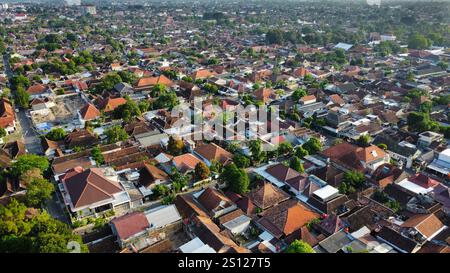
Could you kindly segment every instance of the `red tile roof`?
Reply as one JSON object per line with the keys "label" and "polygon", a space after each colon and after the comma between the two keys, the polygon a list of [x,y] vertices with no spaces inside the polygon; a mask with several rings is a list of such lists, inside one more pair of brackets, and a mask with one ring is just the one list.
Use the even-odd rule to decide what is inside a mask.
{"label": "red tile roof", "polygon": [[346,167],[359,171],[364,171],[364,167],[362,166],[361,162],[369,163],[374,161],[385,157],[386,155],[385,151],[380,148],[376,146],[372,145],[368,147],[361,147],[345,142],[343,142],[327,149],[321,152],[322,155],[329,158],[333,161]]}
{"label": "red tile roof", "polygon": [[281,202],[286,200],[290,198],[290,196],[282,190],[276,187],[269,182],[265,182],[261,187],[258,187],[250,192],[248,196],[251,201],[257,206],[262,209],[266,209],[276,205]]}
{"label": "red tile roof", "polygon": [[99,110],[93,105],[89,103],[84,106],[84,107],[80,109],[80,114],[83,119],[87,121],[96,119],[96,118],[100,117],[101,114]]}
{"label": "red tile roof", "polygon": [[402,224],[402,227],[406,227],[413,228],[417,229],[420,233],[428,238],[435,234],[435,233],[441,229],[445,225],[433,214],[418,214],[411,217]]}
{"label": "red tile roof", "polygon": [[209,212],[211,212],[216,210],[221,207],[221,208],[225,208],[231,206],[232,204],[231,200],[229,198],[222,194],[217,190],[211,187],[207,187],[201,194],[198,198],[198,202]]}
{"label": "red tile roof", "polygon": [[294,232],[304,226],[310,221],[319,217],[319,215],[294,200],[289,200],[267,210],[262,213],[262,218],[259,219],[258,222],[273,235],[278,238],[284,235],[286,236]]}
{"label": "red tile roof", "polygon": [[234,155],[219,146],[213,143],[209,144],[203,145],[196,147],[194,151],[201,156],[209,161],[213,160],[217,160],[219,162],[223,164],[230,162]]}
{"label": "red tile roof", "polygon": [[166,87],[170,87],[174,85],[174,84],[170,79],[163,75],[161,75],[157,77],[150,77],[142,78],[137,82],[136,86],[139,87],[153,86],[157,84],[162,84],[166,86]]}
{"label": "red tile roof", "polygon": [[5,128],[14,125],[15,115],[13,108],[10,102],[6,99],[1,99],[0,102],[0,128]]}
{"label": "red tile roof", "polygon": [[35,84],[37,85],[30,86],[27,90],[28,93],[32,95],[36,94],[40,94],[44,92],[47,88],[45,85],[39,84]]}
{"label": "red tile roof", "polygon": [[84,171],[82,168],[76,168],[66,173],[66,175],[61,179],[64,184],[71,199],[71,202],[74,208],[79,208],[112,198],[114,194],[123,191],[118,182],[112,181],[106,178],[103,173],[102,169],[96,168],[92,168]]}
{"label": "red tile roof", "polygon": [[117,98],[108,98],[102,101],[99,106],[100,109],[106,112],[110,112],[114,110],[121,105],[126,104],[127,100],[121,97]]}
{"label": "red tile roof", "polygon": [[439,182],[421,173],[418,173],[409,178],[408,180],[413,183],[425,188],[435,187],[440,184]]}
{"label": "red tile roof", "polygon": [[140,212],[133,212],[117,218],[116,218],[111,221],[116,231],[118,236],[121,240],[125,240],[139,233],[144,231],[150,227],[149,223],[144,213]]}
{"label": "red tile roof", "polygon": [[196,165],[202,161],[189,152],[185,154],[173,157],[172,161],[176,167],[180,172],[184,172],[192,170],[194,170]]}

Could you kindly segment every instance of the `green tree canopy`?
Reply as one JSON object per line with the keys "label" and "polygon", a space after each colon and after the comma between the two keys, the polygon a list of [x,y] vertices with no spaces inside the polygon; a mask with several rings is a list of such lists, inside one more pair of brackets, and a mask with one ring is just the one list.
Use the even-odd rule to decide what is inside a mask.
{"label": "green tree canopy", "polygon": [[251,163],[250,164],[250,159],[246,156],[242,154],[238,153],[233,157],[233,161],[236,165],[237,167],[241,168],[245,168],[249,167]]}
{"label": "green tree canopy", "polygon": [[97,165],[102,165],[105,161],[104,162],[104,157],[99,146],[98,145],[92,149],[91,152],[91,157],[93,158]]}
{"label": "green tree canopy", "polygon": [[297,171],[297,172],[304,173],[304,169],[303,164],[302,164],[300,159],[296,156],[293,156],[290,160],[290,168],[291,168]]}
{"label": "green tree canopy", "polygon": [[169,139],[167,148],[170,154],[174,156],[180,155],[183,151],[185,145],[182,139],[178,137],[170,136]]}
{"label": "green tree canopy", "polygon": [[29,107],[30,94],[27,92],[23,86],[24,85],[18,85],[16,91],[17,103],[22,107],[26,109],[30,108]]}
{"label": "green tree canopy", "polygon": [[366,134],[364,134],[360,136],[357,140],[357,144],[362,147],[366,147],[370,146],[370,142],[371,140],[370,135]]}
{"label": "green tree canopy", "polygon": [[408,48],[415,49],[427,49],[430,45],[430,41],[424,36],[420,34],[414,34],[410,36],[408,40]]}
{"label": "green tree canopy", "polygon": [[67,135],[67,133],[63,130],[65,129],[59,128],[55,128],[46,134],[46,138],[50,140],[57,141],[63,140]]}
{"label": "green tree canopy", "polygon": [[27,187],[27,189],[25,197],[25,202],[30,206],[34,207],[38,207],[44,204],[45,204],[46,200],[51,199],[52,194],[54,191],[54,186],[52,183],[45,179],[41,178],[37,178],[37,179],[32,180],[30,184]]}
{"label": "green tree canopy", "polygon": [[315,252],[311,246],[307,243],[301,240],[294,240],[288,247],[285,251],[287,253],[315,253]]}
{"label": "green tree canopy", "polygon": [[224,167],[224,169],[219,178],[221,181],[227,183],[231,190],[239,194],[243,194],[247,192],[248,192],[248,188],[250,183],[249,180],[247,173],[243,169],[239,169],[234,163],[231,163]]}
{"label": "green tree canopy", "polygon": [[125,130],[125,129],[120,126],[117,125],[112,127],[108,128],[105,132],[106,137],[107,136],[109,144],[110,143],[115,143],[120,141],[124,141],[128,139],[128,135]]}
{"label": "green tree canopy", "polygon": [[210,175],[210,170],[207,165],[203,162],[200,162],[196,164],[195,169],[195,175],[196,179],[201,180],[208,178]]}
{"label": "green tree canopy", "polygon": [[309,153],[305,148],[304,150],[303,146],[298,146],[300,147],[297,147],[295,151],[295,155],[300,158],[304,158],[304,157],[309,155]]}
{"label": "green tree canopy", "polygon": [[42,156],[40,156],[33,154],[25,154],[20,156],[19,156],[16,161],[12,164],[11,169],[11,173],[16,177],[18,177],[27,171],[36,168],[43,172],[49,168],[49,162],[47,158]]}
{"label": "green tree canopy", "polygon": [[70,228],[65,224],[51,217],[48,213],[39,211],[30,214],[26,206],[14,199],[6,206],[0,205],[0,252],[7,253],[65,253],[73,251],[68,246],[69,242],[79,243],[81,252],[88,252],[87,246],[82,243],[81,236],[73,234]]}
{"label": "green tree canopy", "polygon": [[291,144],[292,143],[287,142],[283,142],[281,143],[280,143],[277,149],[279,155],[288,155],[292,153],[293,152],[293,148]]}
{"label": "green tree canopy", "polygon": [[306,150],[307,150],[310,155],[315,154],[321,151],[322,149],[322,144],[319,139],[315,138],[316,137],[311,137],[307,142],[302,145],[302,147]]}
{"label": "green tree canopy", "polygon": [[301,98],[307,95],[307,91],[303,88],[299,88],[297,89],[293,92],[291,97],[293,101],[297,101]]}

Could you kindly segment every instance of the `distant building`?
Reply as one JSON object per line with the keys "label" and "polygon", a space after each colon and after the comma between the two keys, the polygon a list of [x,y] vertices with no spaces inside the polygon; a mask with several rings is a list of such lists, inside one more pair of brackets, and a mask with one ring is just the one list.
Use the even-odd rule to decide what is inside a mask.
{"label": "distant building", "polygon": [[80,6],[81,4],[81,0],[64,0],[65,5],[70,6]]}
{"label": "distant building", "polygon": [[84,14],[96,15],[97,14],[96,11],[96,7],[91,5],[87,5],[89,6],[84,6],[83,9]]}

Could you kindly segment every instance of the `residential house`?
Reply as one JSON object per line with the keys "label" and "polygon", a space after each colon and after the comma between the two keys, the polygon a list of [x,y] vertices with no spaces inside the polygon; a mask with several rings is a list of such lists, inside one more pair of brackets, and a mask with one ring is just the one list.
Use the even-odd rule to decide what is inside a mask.
{"label": "residential house", "polygon": [[95,168],[85,169],[80,166],[70,170],[63,175],[60,180],[59,189],[61,191],[65,204],[75,219],[81,219],[87,217],[95,217],[111,210],[116,211],[117,214],[125,212],[130,208],[130,197],[118,180],[116,175],[112,174],[107,169]]}
{"label": "residential house", "polygon": [[210,217],[214,217],[215,218],[227,213],[236,209],[238,207],[233,203],[232,203],[230,199],[218,191],[219,190],[209,187],[195,194],[196,200],[199,204],[203,207]]}
{"label": "residential house", "polygon": [[252,203],[262,211],[266,210],[283,202],[290,198],[289,194],[286,193],[282,190],[276,187],[271,183],[263,182],[261,186],[258,186],[250,191],[247,196]]}
{"label": "residential house", "polygon": [[82,108],[78,111],[78,118],[83,128],[87,121],[90,121],[98,119],[101,115],[100,111],[92,104],[88,103]]}
{"label": "residential house", "polygon": [[324,214],[328,214],[335,213],[339,215],[348,211],[349,208],[345,207],[349,200],[347,196],[339,193],[339,190],[329,185],[327,185],[313,192],[308,199],[307,203],[316,210]]}
{"label": "residential house", "polygon": [[110,113],[116,109],[118,107],[124,104],[126,104],[127,100],[126,99],[121,97],[115,98],[108,97],[108,98],[101,100],[98,105],[98,109],[105,112],[106,113]]}
{"label": "residential house", "polygon": [[150,246],[170,237],[181,230],[182,226],[182,220],[180,215],[175,206],[176,205],[165,205],[142,212],[133,212],[119,217],[112,220],[110,224],[113,233],[117,238],[120,248],[130,247],[133,251],[138,251]]}
{"label": "residential house", "polygon": [[438,157],[431,162],[432,163],[427,166],[427,171],[436,175],[443,178],[443,179],[450,180],[450,148],[447,148],[438,154]]}
{"label": "residential house", "polygon": [[184,173],[192,172],[195,170],[195,166],[201,162],[203,162],[201,160],[190,153],[186,153],[178,156],[173,157],[171,161],[170,160],[171,165],[175,167],[179,172]]}
{"label": "residential house", "polygon": [[10,101],[4,98],[0,99],[0,128],[3,128],[8,134],[14,132],[16,128],[15,117],[15,115],[14,110]]}
{"label": "residential house", "polygon": [[151,164],[144,162],[144,167],[140,170],[139,174],[139,184],[147,188],[152,188],[157,185],[163,184],[167,184],[170,180],[169,175],[165,172],[157,167]]}
{"label": "residential house", "polygon": [[153,77],[145,77],[138,80],[135,87],[136,90],[141,90],[150,89],[154,86],[158,84],[161,84],[169,88],[174,86],[174,84],[170,79],[163,75],[159,75],[161,76]]}
{"label": "residential house", "polygon": [[413,253],[417,252],[420,248],[420,244],[411,239],[407,237],[402,235],[393,229],[389,227],[383,226],[376,235],[376,238],[385,243],[391,246],[399,252],[404,253]]}
{"label": "residential house", "polygon": [[40,84],[36,84],[31,86],[25,91],[30,94],[30,99],[41,98],[49,97],[53,95],[53,93],[50,88],[46,85]]}
{"label": "residential house", "polygon": [[289,235],[298,230],[304,226],[310,221],[319,217],[320,216],[303,205],[294,200],[289,200],[271,208],[265,211],[260,214],[261,218],[259,218],[256,222],[258,226],[272,235],[276,238],[279,239],[283,238]]}
{"label": "residential house", "polygon": [[64,140],[65,145],[69,148],[80,147],[91,147],[99,143],[98,137],[88,130],[84,129],[75,129],[74,131],[68,134]]}
{"label": "residential house", "polygon": [[390,156],[393,159],[400,163],[400,165],[407,168],[411,168],[414,160],[418,157],[421,153],[414,144],[412,144],[406,141],[400,141],[394,137],[390,135],[386,134],[381,134],[376,136],[372,143],[373,145],[385,144],[387,147],[387,152]]}
{"label": "residential house", "polygon": [[239,209],[235,209],[237,210],[232,211],[217,218],[217,223],[218,221],[219,226],[223,227],[234,236],[239,235],[244,233],[249,229],[250,225],[252,219],[246,215],[245,215],[243,211]]}
{"label": "residential house", "polygon": [[224,166],[232,162],[233,154],[232,154],[214,143],[208,143],[210,144],[206,144],[198,146],[194,149],[193,153],[205,162],[207,166],[210,166],[212,162],[216,161],[223,165]]}
{"label": "residential house", "polygon": [[321,155],[330,160],[332,164],[339,168],[346,170],[353,170],[365,173],[366,172],[372,173],[374,171],[382,164],[389,163],[390,159],[389,155],[377,146],[371,145],[367,147],[361,147],[345,142],[343,142],[322,151]]}

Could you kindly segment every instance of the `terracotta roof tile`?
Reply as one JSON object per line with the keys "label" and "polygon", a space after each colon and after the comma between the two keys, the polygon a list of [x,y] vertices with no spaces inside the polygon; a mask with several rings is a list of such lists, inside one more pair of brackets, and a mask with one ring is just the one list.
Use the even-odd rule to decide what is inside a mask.
{"label": "terracotta roof tile", "polygon": [[102,170],[98,168],[92,168],[87,170],[77,169],[70,171],[62,178],[62,182],[64,183],[74,208],[78,208],[81,207],[112,198],[113,194],[123,191],[118,182],[112,181],[105,177]]}
{"label": "terracotta roof tile", "polygon": [[83,119],[87,121],[96,119],[96,118],[100,117],[101,114],[99,110],[93,105],[89,103],[84,106],[84,107],[80,109],[80,114]]}
{"label": "terracotta roof tile", "polygon": [[261,187],[257,187],[248,194],[248,197],[255,205],[264,210],[290,198],[290,196],[282,190],[276,187],[269,182],[265,182]]}
{"label": "terracotta roof tile", "polygon": [[117,218],[116,218],[111,221],[111,224],[114,225],[115,229],[117,232],[118,236],[121,240],[125,240],[141,232],[145,231],[149,227],[149,223],[144,213],[140,212],[133,212]]}

